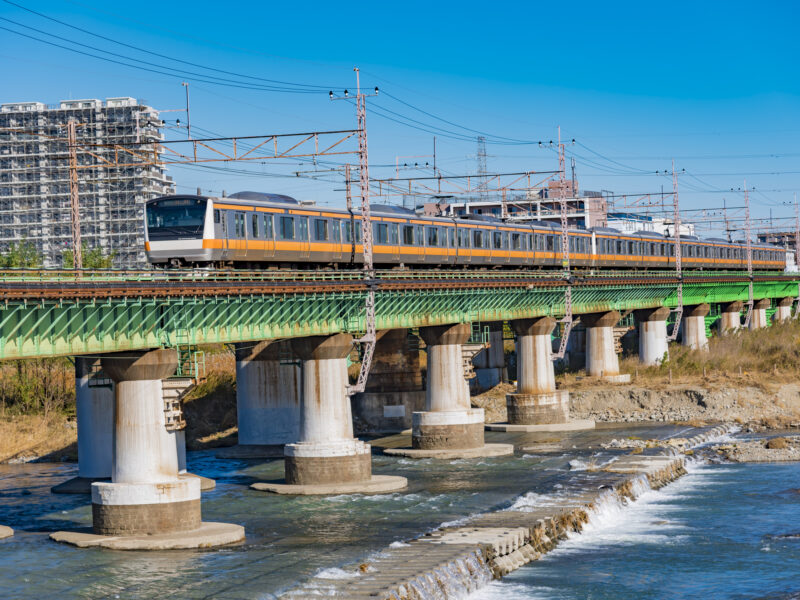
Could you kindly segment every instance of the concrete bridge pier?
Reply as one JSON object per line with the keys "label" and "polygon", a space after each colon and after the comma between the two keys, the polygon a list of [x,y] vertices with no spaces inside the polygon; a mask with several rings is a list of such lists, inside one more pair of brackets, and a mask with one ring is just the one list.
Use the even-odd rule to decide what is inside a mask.
{"label": "concrete bridge pier", "polygon": [[219,450],[217,455],[222,458],[278,458],[284,456],[284,445],[300,440],[300,404],[301,371],[298,363],[294,362],[289,340],[277,341],[266,341],[237,344],[235,348],[236,364],[236,391],[238,434],[238,445]]}
{"label": "concrete bridge pier", "polygon": [[708,350],[708,341],[706,333],[705,318],[710,312],[710,306],[707,304],[691,306],[684,306],[681,327],[681,344],[692,349]]}
{"label": "concrete bridge pier", "polygon": [[635,319],[638,325],[639,362],[649,366],[660,364],[668,359],[668,350],[666,320],[670,311],[666,306],[658,308],[638,310],[634,312]]}
{"label": "concrete bridge pier", "polygon": [[517,365],[517,392],[506,396],[508,424],[487,424],[486,429],[492,431],[522,431],[526,432],[571,430],[593,428],[594,420],[570,421],[569,414],[569,391],[556,389],[554,367],[552,359],[552,346],[551,335],[556,323],[551,316],[533,319],[512,320],[510,324],[516,335]]}
{"label": "concrete bridge pier", "polygon": [[471,328],[467,323],[420,328],[420,333],[426,344],[428,356],[426,400],[426,410],[414,413],[412,419],[412,448],[385,449],[383,453],[418,458],[443,458],[447,459],[505,455],[513,453],[513,444],[484,444],[484,409],[471,408],[468,384],[466,380],[461,346],[470,338]]}
{"label": "concrete bridge pier", "polygon": [[475,375],[469,382],[470,389],[480,393],[496,386],[504,380],[505,366],[505,360],[503,336],[503,322],[493,322],[484,325],[488,327],[488,340],[489,346],[479,351],[472,359]]}
{"label": "concrete bridge pier", "polygon": [[767,298],[767,299],[754,300],[749,328],[753,330],[767,327],[768,325],[766,314],[766,309],[771,306],[771,300]]}
{"label": "concrete bridge pier", "polygon": [[620,313],[616,311],[581,315],[581,322],[586,326],[586,372],[589,377],[600,377],[612,383],[626,383],[630,381],[630,374],[619,374],[619,363],[615,348],[614,327],[621,317]]}
{"label": "concrete bridge pier", "polygon": [[115,382],[115,410],[111,482],[96,482],[92,484],[93,534],[70,532],[57,532],[51,535],[52,539],[82,547],[97,546],[118,549],[169,549],[207,547],[238,542],[245,538],[242,526],[201,522],[200,481],[196,478],[180,478],[178,455],[174,437],[165,435],[166,421],[162,393],[162,380],[173,374],[177,366],[177,353],[173,348],[141,352],[122,353],[104,356],[101,362],[103,371]]}
{"label": "concrete bridge pier", "polygon": [[721,316],[718,322],[718,328],[720,335],[725,335],[736,331],[741,328],[741,312],[744,307],[743,302],[739,301],[721,304]]}
{"label": "concrete bridge pier", "polygon": [[791,311],[792,305],[795,299],[791,297],[780,298],[777,304],[776,312],[773,315],[773,320],[778,323],[787,321],[791,319]]}
{"label": "concrete bridge pier", "polygon": [[351,401],[355,433],[397,433],[412,427],[412,413],[424,410],[425,402],[425,394],[420,363],[420,353],[416,338],[410,337],[408,328],[379,331],[371,368],[364,392],[353,395]]}
{"label": "concrete bridge pier", "polygon": [[347,394],[348,376],[346,359],[352,350],[352,336],[345,334],[291,339],[292,352],[301,360],[301,415],[299,440],[284,446],[285,466],[285,482],[252,484],[251,488],[274,493],[296,495],[316,495],[350,493],[380,493],[396,491],[407,487],[407,480],[402,477],[372,475],[371,446],[354,438],[350,402]]}
{"label": "concrete bridge pier", "polygon": [[[51,493],[64,494],[91,494],[91,484],[97,481],[110,481],[112,476],[112,455],[113,451],[115,396],[113,381],[99,385],[90,385],[90,380],[96,376],[96,369],[102,374],[99,358],[75,356],[76,409],[78,442],[78,476],[68,480],[51,488]],[[215,480],[187,473],[186,464],[185,430],[169,431],[165,430],[161,433],[167,442],[175,445],[179,463],[179,475],[183,477],[195,477],[200,480],[202,492],[215,488]]]}

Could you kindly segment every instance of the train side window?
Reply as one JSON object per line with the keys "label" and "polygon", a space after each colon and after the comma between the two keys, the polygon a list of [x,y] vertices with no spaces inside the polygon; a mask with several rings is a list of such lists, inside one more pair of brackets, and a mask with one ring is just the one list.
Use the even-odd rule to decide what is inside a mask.
{"label": "train side window", "polygon": [[288,216],[281,216],[279,219],[279,235],[280,239],[285,240],[295,240],[295,223],[294,217]]}
{"label": "train side window", "polygon": [[451,228],[449,227],[447,228],[448,234],[448,243],[451,248],[456,246],[456,233],[455,228]]}
{"label": "train side window", "polygon": [[473,248],[483,248],[483,242],[484,232],[479,230],[473,230]]}
{"label": "train side window", "polygon": [[427,227],[427,245],[433,247],[438,246],[439,236],[438,227]]}
{"label": "train side window", "polygon": [[498,249],[500,249],[502,245],[502,236],[501,232],[499,232],[495,231],[494,233],[493,231],[493,248]]}
{"label": "train side window", "polygon": [[218,209],[214,209],[213,217],[214,223],[220,223],[220,210]]}
{"label": "train side window", "polygon": [[396,224],[389,224],[389,243],[396,246],[399,242],[399,226]]}
{"label": "train side window", "polygon": [[507,233],[503,233],[502,240],[503,246],[502,244],[503,249],[508,249],[509,247],[509,234]]}
{"label": "train side window", "polygon": [[317,241],[328,241],[329,238],[328,223],[326,219],[318,218],[313,219],[314,229],[314,239]]}
{"label": "train side window", "polygon": [[259,238],[259,231],[258,214],[254,212],[251,216],[251,229],[253,238]]}
{"label": "train side window", "polygon": [[408,245],[414,245],[414,231],[413,226],[408,225],[404,225],[402,229],[403,231],[403,244]]}
{"label": "train side window", "polygon": [[375,243],[380,244],[388,244],[388,224],[384,223],[375,223],[374,226],[373,234],[375,238]]}
{"label": "train side window", "polygon": [[522,250],[522,238],[521,234],[517,233],[511,233],[511,248],[514,250]]}
{"label": "train side window", "polygon": [[244,214],[240,212],[236,212],[234,215],[234,230],[236,238],[245,238],[245,223]]}
{"label": "train side window", "polygon": [[354,224],[355,241],[357,244],[362,242],[362,232],[361,223],[360,222]]}

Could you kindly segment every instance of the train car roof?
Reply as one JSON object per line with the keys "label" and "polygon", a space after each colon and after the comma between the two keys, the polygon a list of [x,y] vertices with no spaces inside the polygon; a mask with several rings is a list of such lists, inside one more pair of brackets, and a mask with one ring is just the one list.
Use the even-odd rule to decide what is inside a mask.
{"label": "train car roof", "polygon": [[281,194],[267,193],[252,191],[241,191],[230,195],[227,198],[239,200],[246,200],[258,202],[284,203],[291,204],[300,204],[295,198]]}

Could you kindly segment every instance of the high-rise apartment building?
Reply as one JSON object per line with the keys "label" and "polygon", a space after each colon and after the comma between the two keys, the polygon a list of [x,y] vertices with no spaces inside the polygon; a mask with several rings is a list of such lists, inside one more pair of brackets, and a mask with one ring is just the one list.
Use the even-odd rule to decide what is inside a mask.
{"label": "high-rise apartment building", "polygon": [[78,169],[81,236],[86,249],[100,247],[105,254],[115,253],[114,266],[122,268],[145,267],[143,227],[143,207],[146,200],[159,195],[173,193],[174,185],[162,166],[149,164],[119,167],[112,164],[138,162],[135,146],[127,146],[131,153],[120,152],[100,145],[162,141],[162,123],[156,110],[130,97],[61,101],[57,107],[37,102],[0,104],[0,252],[12,243],[28,240],[43,254],[45,268],[61,267],[64,251],[72,248],[69,182],[69,151],[67,141],[67,124],[72,118],[77,122],[78,165],[90,167]]}

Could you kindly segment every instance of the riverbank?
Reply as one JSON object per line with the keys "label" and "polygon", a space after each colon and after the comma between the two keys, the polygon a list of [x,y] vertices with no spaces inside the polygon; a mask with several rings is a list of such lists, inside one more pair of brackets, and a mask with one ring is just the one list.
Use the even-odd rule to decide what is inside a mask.
{"label": "riverbank", "polygon": [[800,461],[800,436],[789,435],[766,439],[746,440],[740,440],[715,446],[713,449],[727,461],[742,463],[771,462],[785,462]]}

